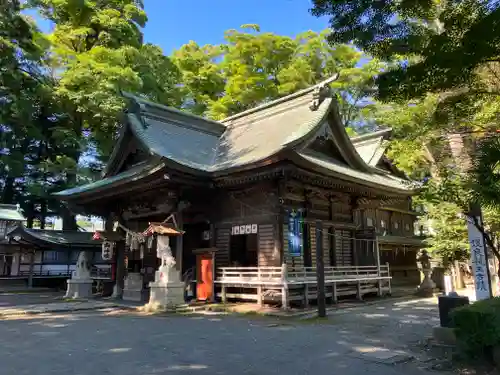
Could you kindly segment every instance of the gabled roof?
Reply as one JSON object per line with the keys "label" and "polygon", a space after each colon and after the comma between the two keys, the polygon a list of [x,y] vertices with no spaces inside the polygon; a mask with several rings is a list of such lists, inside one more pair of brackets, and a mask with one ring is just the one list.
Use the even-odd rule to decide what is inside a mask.
{"label": "gabled roof", "polygon": [[391,133],[392,129],[385,129],[363,135],[350,138],[356,150],[366,163],[371,166],[375,167],[383,156],[387,148],[386,140],[388,139]]}
{"label": "gabled roof", "polygon": [[67,231],[46,230],[38,229],[31,229],[27,228],[22,225],[18,225],[7,233],[7,237],[9,237],[11,242],[24,243],[46,248],[79,248],[86,247],[97,248],[101,246],[100,242],[93,240],[93,232]]}
{"label": "gabled roof", "polygon": [[127,115],[129,126],[132,132],[151,153],[168,159],[185,167],[204,172],[218,172],[264,160],[284,149],[292,146],[309,134],[324,118],[328,111],[332,98],[325,98],[320,108],[314,112],[309,109],[314,88],[312,87],[289,96],[282,98],[227,118],[220,123],[179,111],[173,108],[157,105],[128,94],[126,96],[134,102],[133,109]]}
{"label": "gabled roof", "polygon": [[9,221],[22,221],[26,220],[25,218],[20,211],[20,208],[16,205],[4,204],[0,204],[0,220]]}
{"label": "gabled roof", "polygon": [[[410,189],[406,186],[396,184],[392,177],[383,173],[365,160],[353,146],[341,122],[336,102],[328,87],[331,79],[317,85],[227,118],[220,122],[210,120],[151,102],[129,94],[130,105],[119,141],[109,163],[113,167],[109,168],[104,179],[96,183],[57,193],[60,197],[75,197],[84,192],[95,192],[107,186],[116,186],[141,177],[143,173],[137,166],[124,172],[120,172],[118,158],[124,158],[127,148],[126,133],[132,134],[144,149],[167,164],[169,168],[178,168],[184,172],[207,177],[217,177],[270,164],[283,159],[307,161],[309,167],[319,169],[323,168],[335,170],[335,160],[328,160],[328,155],[317,155],[313,157],[301,154],[307,146],[325,126],[329,126],[333,141],[347,165],[339,174],[349,180],[355,180],[364,183],[372,182],[372,186],[401,193],[408,193]],[[353,142],[362,145],[363,141],[359,139]],[[132,172],[136,167],[140,170]]]}

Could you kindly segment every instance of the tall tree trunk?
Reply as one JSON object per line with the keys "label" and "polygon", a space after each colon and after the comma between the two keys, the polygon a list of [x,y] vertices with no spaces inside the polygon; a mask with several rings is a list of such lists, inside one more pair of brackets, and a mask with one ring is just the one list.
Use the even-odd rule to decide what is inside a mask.
{"label": "tall tree trunk", "polygon": [[41,203],[40,222],[40,227],[41,229],[45,229],[46,220],[47,212],[47,202],[46,198],[44,198]]}
{"label": "tall tree trunk", "polygon": [[33,225],[35,216],[34,203],[29,201],[26,211],[27,225],[26,223],[27,228],[33,228]]}
{"label": "tall tree trunk", "polygon": [[78,228],[76,220],[76,215],[75,215],[70,211],[68,207],[64,206],[63,205],[61,214],[62,218],[62,229],[70,231],[68,230],[74,231],[78,230]]}
{"label": "tall tree trunk", "polygon": [[2,195],[2,199],[1,202],[5,204],[13,204],[14,202],[14,186],[15,178],[13,177],[8,177],[5,179],[5,183]]}

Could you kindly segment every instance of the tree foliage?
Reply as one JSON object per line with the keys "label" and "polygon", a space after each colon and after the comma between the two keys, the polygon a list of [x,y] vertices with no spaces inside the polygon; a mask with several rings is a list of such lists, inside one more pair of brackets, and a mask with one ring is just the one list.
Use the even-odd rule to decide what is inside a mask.
{"label": "tree foliage", "polygon": [[93,180],[109,155],[115,142],[121,112],[125,105],[122,92],[127,91],[140,94],[154,101],[173,106],[198,114],[218,119],[300,90],[340,72],[340,79],[332,84],[338,95],[341,113],[346,126],[361,127],[368,125],[366,113],[372,109],[365,105],[373,93],[375,76],[384,65],[378,59],[369,59],[366,55],[347,44],[330,45],[326,39],[329,30],[318,33],[310,31],[291,37],[260,31],[259,25],[243,25],[240,30],[227,30],[223,44],[202,46],[190,41],[168,58],[157,45],[143,44],[142,29],[147,20],[142,3],[134,0],[93,1],[77,2],[69,0],[28,0],[26,6],[34,9],[53,24],[53,30],[46,35],[39,32],[33,23],[23,16],[19,2],[3,3],[0,16],[2,49],[0,53],[0,99],[4,105],[0,107],[2,158],[0,162],[2,202],[21,202],[31,222],[39,219],[43,226],[45,217],[52,214],[62,216],[64,229],[76,229],[76,220],[66,207],[49,197],[52,192]]}
{"label": "tree foliage", "polygon": [[[497,183],[500,144],[497,137],[490,134],[496,130],[500,111],[500,5],[499,1],[474,0],[458,1],[403,0],[365,1],[361,0],[349,1],[314,0],[313,15],[329,15],[332,31],[328,41],[335,43],[350,41],[373,56],[393,62],[377,79],[377,98],[391,106],[384,114],[395,126],[398,139],[391,146],[392,155],[400,167],[416,171],[428,169],[428,177],[432,173],[435,178],[426,182],[427,212],[437,226],[443,223],[435,237],[442,243],[436,249],[448,249],[453,253],[464,244],[456,224],[458,215],[468,213],[470,201],[485,204],[485,225],[476,225],[486,236],[489,247],[499,256],[498,248],[493,240],[496,236],[496,218],[500,208]],[[450,155],[448,133],[463,133],[469,144],[463,149],[472,156],[472,163],[463,163]]]}
{"label": "tree foliage", "polygon": [[498,52],[500,40],[500,5],[497,1],[477,0],[456,1],[408,0],[399,1],[391,0],[378,1],[350,0],[341,1],[327,0],[314,0],[313,15],[329,15],[333,32],[329,39],[335,43],[351,41],[363,50],[377,57],[389,60],[401,55],[411,57],[415,62],[402,61],[397,68],[382,74],[379,79],[379,94],[383,99],[396,98],[409,99],[420,96],[425,96],[428,92],[447,91],[468,84],[474,80],[478,68],[491,61],[498,61]]}
{"label": "tree foliage", "polygon": [[346,126],[356,126],[365,125],[364,105],[372,93],[374,77],[384,64],[375,59],[370,59],[350,45],[342,44],[331,46],[327,41],[328,30],[319,33],[310,31],[299,34],[294,38],[261,31],[257,25],[243,25],[241,30],[228,30],[225,34],[225,44],[199,46],[196,42],[192,41],[173,53],[173,61],[182,73],[182,89],[185,108],[196,113],[219,119],[305,88],[332,76],[336,73],[340,73],[340,79],[332,84],[339,97],[341,114]]}

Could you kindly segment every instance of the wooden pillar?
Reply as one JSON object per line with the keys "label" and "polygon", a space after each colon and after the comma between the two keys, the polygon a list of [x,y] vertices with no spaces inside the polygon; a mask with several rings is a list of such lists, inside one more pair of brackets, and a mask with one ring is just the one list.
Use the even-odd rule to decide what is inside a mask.
{"label": "wooden pillar", "polygon": [[275,246],[278,250],[280,255],[279,260],[280,264],[286,263],[286,258],[284,252],[284,243],[286,240],[284,237],[283,232],[285,213],[284,205],[285,203],[286,179],[279,179],[278,182],[278,188],[277,186],[278,194],[278,206],[277,229],[275,232]]}
{"label": "wooden pillar", "polygon": [[[216,244],[216,232],[215,225],[211,222],[209,231],[210,231],[209,245],[211,248],[215,248]],[[212,254],[212,269],[213,280],[214,282],[217,277],[217,275],[216,256],[214,251]],[[212,293],[211,302],[214,303],[216,302],[216,284],[217,283],[213,282]],[[196,277],[197,272],[194,273],[195,277]]]}
{"label": "wooden pillar", "polygon": [[260,284],[257,288],[257,303],[259,306],[260,308],[263,304],[263,289],[261,285]]}
{"label": "wooden pillar", "polygon": [[282,283],[281,291],[282,303],[282,308],[283,310],[287,310],[289,306],[289,296],[288,292],[287,273],[287,266],[284,262],[282,265],[281,271]]}
{"label": "wooden pillar", "polygon": [[115,284],[112,296],[117,299],[121,299],[123,295],[124,284],[125,272],[125,240],[121,240],[116,242],[116,269],[115,278],[116,276]]}
{"label": "wooden pillar", "polygon": [[306,307],[306,309],[309,305],[309,298],[308,296],[309,292],[309,288],[307,283],[305,283],[304,286],[304,307]]}
{"label": "wooden pillar", "polygon": [[30,263],[29,268],[28,283],[28,287],[31,288],[33,287],[33,276],[34,266],[35,254],[35,250],[31,250],[30,253]]}
{"label": "wooden pillar", "polygon": [[317,282],[317,294],[318,316],[321,317],[326,317],[325,285],[324,265],[323,242],[323,231],[322,221],[318,220],[316,223],[316,260]]}
{"label": "wooden pillar", "polygon": [[221,295],[222,303],[224,304],[228,303],[227,302],[226,286],[223,284],[222,284],[221,289]]}
{"label": "wooden pillar", "polygon": [[[179,273],[179,275],[180,281],[184,281],[182,280],[183,274],[182,276],[183,268],[182,270],[183,246],[183,237],[184,236],[180,235],[176,237],[176,256],[175,254],[176,262],[176,268]],[[183,221],[182,212],[177,211],[179,212],[176,215],[176,219],[178,228],[181,232],[183,229]]]}
{"label": "wooden pillar", "polygon": [[[380,254],[378,242],[377,238],[375,236],[374,242],[375,258],[377,269],[377,274],[379,278],[381,277],[381,271]],[[378,285],[378,295],[382,297],[382,281],[383,280],[379,279],[377,283]]]}
{"label": "wooden pillar", "polygon": [[359,280],[357,283],[357,298],[358,300],[362,300],[361,283]]}

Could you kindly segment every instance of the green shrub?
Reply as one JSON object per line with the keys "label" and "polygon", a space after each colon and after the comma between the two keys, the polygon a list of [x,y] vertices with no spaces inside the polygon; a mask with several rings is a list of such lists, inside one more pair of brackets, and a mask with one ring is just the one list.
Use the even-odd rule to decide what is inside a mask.
{"label": "green shrub", "polygon": [[452,321],[454,325],[458,342],[461,348],[469,355],[475,357],[490,356],[493,347],[500,344],[500,297],[479,301],[472,304],[454,309],[451,313]]}

